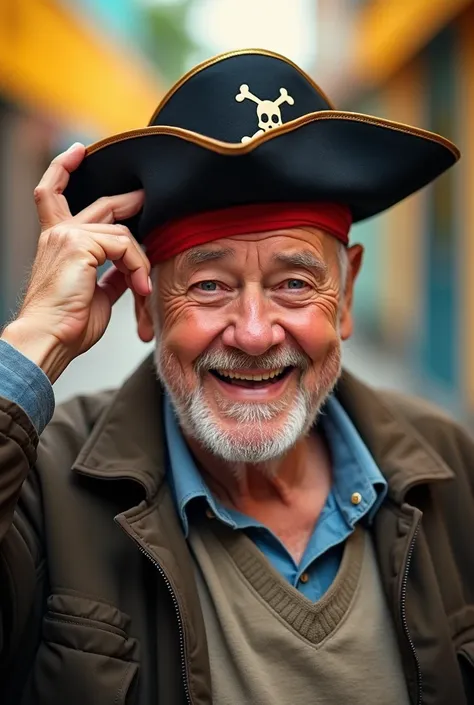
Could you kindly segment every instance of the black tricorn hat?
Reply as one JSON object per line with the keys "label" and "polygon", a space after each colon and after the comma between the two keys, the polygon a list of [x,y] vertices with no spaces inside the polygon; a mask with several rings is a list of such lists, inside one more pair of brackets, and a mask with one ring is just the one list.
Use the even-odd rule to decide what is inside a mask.
{"label": "black tricorn hat", "polygon": [[170,220],[201,212],[245,204],[283,202],[333,202],[350,206],[354,223],[380,213],[431,182],[459,159],[459,150],[448,139],[422,129],[363,114],[337,111],[323,92],[307,74],[285,57],[263,50],[242,50],[220,55],[197,66],[176,83],[159,104],[147,127],[118,134],[91,145],[82,164],[72,175],[65,195],[74,214],[98,198],[145,188],[145,203],[142,212],[128,224],[139,241],[157,227]]}

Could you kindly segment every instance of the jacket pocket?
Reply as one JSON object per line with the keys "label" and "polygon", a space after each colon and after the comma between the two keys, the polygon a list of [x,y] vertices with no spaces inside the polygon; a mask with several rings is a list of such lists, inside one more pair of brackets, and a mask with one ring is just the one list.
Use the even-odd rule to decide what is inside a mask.
{"label": "jacket pocket", "polygon": [[470,641],[459,646],[457,652],[460,667],[463,679],[464,688],[466,693],[467,703],[474,703],[474,641]]}
{"label": "jacket pocket", "polygon": [[138,641],[127,634],[128,617],[112,606],[76,595],[52,595],[48,601],[48,608],[42,623],[42,638],[34,666],[31,695],[29,701],[35,705],[122,705],[134,705],[137,700],[139,668],[138,657]]}

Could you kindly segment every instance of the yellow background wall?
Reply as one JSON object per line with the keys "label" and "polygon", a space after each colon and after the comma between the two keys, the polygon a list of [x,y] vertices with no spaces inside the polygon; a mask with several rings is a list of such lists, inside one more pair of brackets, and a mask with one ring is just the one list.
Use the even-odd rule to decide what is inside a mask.
{"label": "yellow background wall", "polygon": [[160,99],[162,91],[157,77],[145,63],[132,53],[131,48],[108,43],[105,34],[83,23],[79,16],[65,9],[65,4],[51,0],[0,0],[0,93],[9,97],[12,101],[53,116],[73,128],[96,133],[98,137],[142,126],[147,123]]}
{"label": "yellow background wall", "polygon": [[471,0],[369,0],[358,14],[355,30],[354,62],[359,79],[367,85],[374,85],[382,83],[400,67],[405,64],[421,49],[445,26],[453,20],[464,9],[470,5]]}

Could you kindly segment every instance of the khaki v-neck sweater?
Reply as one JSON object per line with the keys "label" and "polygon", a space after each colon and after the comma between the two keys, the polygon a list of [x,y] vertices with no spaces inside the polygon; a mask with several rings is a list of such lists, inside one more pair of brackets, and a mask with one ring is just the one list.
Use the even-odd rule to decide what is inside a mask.
{"label": "khaki v-neck sweater", "polygon": [[210,660],[214,705],[360,705],[408,705],[409,701],[391,618],[386,605],[370,536],[364,529],[358,528],[346,543],[343,559],[336,580],[320,601],[312,603],[279,575],[249,538],[242,532],[233,530],[212,519],[200,521],[191,527],[189,538],[195,561],[195,569],[206,628]]}

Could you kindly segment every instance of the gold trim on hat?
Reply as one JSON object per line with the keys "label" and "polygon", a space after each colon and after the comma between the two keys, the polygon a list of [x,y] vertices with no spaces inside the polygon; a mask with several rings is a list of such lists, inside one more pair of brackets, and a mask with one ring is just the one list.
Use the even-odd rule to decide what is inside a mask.
{"label": "gold trim on hat", "polygon": [[182,85],[198,73],[207,68],[226,59],[238,56],[256,54],[261,56],[265,56],[281,60],[288,64],[300,73],[312,86],[327,103],[331,109],[335,109],[335,107],[328,97],[309,75],[305,72],[296,64],[289,59],[277,53],[268,50],[260,49],[245,49],[239,50],[231,51],[217,55],[206,60],[195,66],[177,81],[164,96],[153,114],[148,124],[150,127],[153,122],[161,110]]}
{"label": "gold trim on hat", "polygon": [[331,110],[324,110],[305,115],[288,122],[245,143],[232,143],[226,142],[202,135],[186,129],[172,126],[150,126],[127,131],[98,141],[87,147],[86,156],[89,156],[106,147],[126,140],[154,135],[167,135],[176,137],[223,155],[241,155],[251,152],[265,142],[272,140],[282,135],[293,131],[309,123],[327,120],[346,120],[352,122],[360,122],[422,138],[437,143],[450,151],[457,161],[460,157],[460,150],[448,139],[430,131],[386,119],[358,113],[346,112]]}

